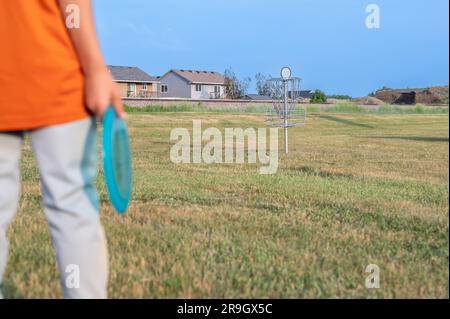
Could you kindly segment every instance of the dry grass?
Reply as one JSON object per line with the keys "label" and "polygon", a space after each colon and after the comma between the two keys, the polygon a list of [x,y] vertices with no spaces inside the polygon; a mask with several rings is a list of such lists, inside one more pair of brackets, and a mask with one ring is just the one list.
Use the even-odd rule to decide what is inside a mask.
{"label": "dry grass", "polygon": [[[204,120],[204,127],[261,127],[263,118],[253,114],[162,113],[158,114],[134,114],[129,117],[135,160],[135,195],[129,214],[124,217],[116,216],[109,206],[103,183],[99,181],[101,192],[103,221],[108,236],[111,265],[110,296],[116,298],[254,297],[321,298],[382,298],[448,298],[449,239],[448,190],[449,182],[448,115],[311,114],[307,127],[292,129],[290,157],[281,156],[279,174],[272,176],[258,175],[258,167],[250,165],[196,165],[176,166],[169,161],[169,131],[175,127],[192,127],[192,118]],[[11,256],[4,287],[6,298],[61,297],[53,249],[41,208],[37,172],[28,145],[24,150],[23,173],[23,194],[18,215],[10,230]],[[381,267],[381,290],[365,289],[365,267],[373,262]]]}

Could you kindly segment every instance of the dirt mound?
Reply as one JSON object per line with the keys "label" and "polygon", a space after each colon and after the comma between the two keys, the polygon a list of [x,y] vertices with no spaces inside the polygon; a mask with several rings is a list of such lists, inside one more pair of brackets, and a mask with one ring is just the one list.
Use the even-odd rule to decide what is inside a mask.
{"label": "dirt mound", "polygon": [[353,100],[356,104],[361,105],[369,105],[376,106],[383,105],[387,104],[383,101],[375,97],[369,96],[370,97],[366,97],[358,98]]}
{"label": "dirt mound", "polygon": [[444,104],[444,102],[439,95],[438,95],[430,89],[427,89],[417,93],[416,100],[417,103],[428,104]]}
{"label": "dirt mound", "polygon": [[382,105],[386,104],[385,102],[375,97],[368,97],[365,102],[364,105]]}
{"label": "dirt mound", "polygon": [[400,91],[388,90],[384,90],[382,91],[378,91],[375,95],[377,99],[381,100],[386,103],[391,104],[416,104],[416,92],[412,91]]}
{"label": "dirt mound", "polygon": [[449,104],[449,87],[447,86],[440,86],[438,87],[433,87],[429,89],[430,92],[435,95],[439,97],[441,101],[445,104]]}
{"label": "dirt mound", "polygon": [[391,104],[400,104],[413,105],[418,103],[431,105],[448,104],[448,87],[431,87],[433,88],[419,89],[391,90],[383,90],[377,91],[375,96],[386,103]]}

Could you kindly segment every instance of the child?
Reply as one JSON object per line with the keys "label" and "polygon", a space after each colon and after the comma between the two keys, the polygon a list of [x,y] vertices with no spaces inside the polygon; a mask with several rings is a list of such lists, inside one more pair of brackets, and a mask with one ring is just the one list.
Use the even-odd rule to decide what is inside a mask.
{"label": "child", "polygon": [[[106,298],[108,267],[106,243],[99,217],[99,204],[95,186],[95,179],[97,168],[96,135],[96,117],[101,118],[109,104],[113,104],[120,116],[125,116],[118,92],[106,67],[96,37],[90,0],[15,0],[11,1],[0,1],[0,40],[3,45],[0,51],[0,285],[7,263],[7,228],[16,212],[18,204],[20,187],[19,163],[24,134],[28,133],[38,163],[42,184],[44,209],[50,228],[54,247],[56,251],[62,286],[65,298]],[[70,28],[66,24],[68,5],[79,10],[79,26]],[[74,19],[78,18],[75,11]]]}

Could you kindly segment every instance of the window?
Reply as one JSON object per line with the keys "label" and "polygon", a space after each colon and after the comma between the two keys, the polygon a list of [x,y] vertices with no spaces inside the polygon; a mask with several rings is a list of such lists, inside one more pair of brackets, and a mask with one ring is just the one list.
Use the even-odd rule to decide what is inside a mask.
{"label": "window", "polygon": [[129,98],[130,97],[134,97],[132,96],[136,95],[136,84],[134,83],[128,83],[128,87],[127,89]]}
{"label": "window", "polygon": [[214,93],[212,93],[213,98],[218,99],[222,98],[221,97],[221,90],[220,86],[216,86],[218,85],[214,86]]}
{"label": "window", "polygon": [[142,85],[142,89],[143,91],[147,91],[148,89],[148,85],[149,84],[145,83]]}
{"label": "window", "polygon": [[196,92],[201,92],[202,90],[202,85],[200,84],[196,84],[196,89],[195,87]]}
{"label": "window", "polygon": [[167,93],[168,91],[168,85],[161,85],[161,93]]}

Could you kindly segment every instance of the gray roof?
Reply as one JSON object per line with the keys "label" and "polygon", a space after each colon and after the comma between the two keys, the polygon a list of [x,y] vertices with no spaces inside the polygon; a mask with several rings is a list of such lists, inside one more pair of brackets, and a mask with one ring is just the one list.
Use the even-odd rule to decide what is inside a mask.
{"label": "gray roof", "polygon": [[266,101],[271,100],[273,99],[269,96],[267,96],[256,94],[250,94],[246,95],[246,99],[247,98],[251,100],[255,100]]}
{"label": "gray roof", "polygon": [[298,96],[301,98],[309,99],[313,97],[314,91],[312,90],[301,90],[299,91],[289,91],[289,96],[291,96],[293,92]]}
{"label": "gray roof", "polygon": [[115,66],[108,66],[108,70],[109,69],[113,77],[116,81],[131,82],[159,82],[161,78],[157,77],[153,77],[137,67]]}
{"label": "gray roof", "polygon": [[221,74],[217,72],[211,71],[184,70],[172,69],[167,74],[172,72],[176,74],[190,83],[199,84],[216,84],[221,85],[225,84],[225,77]]}

